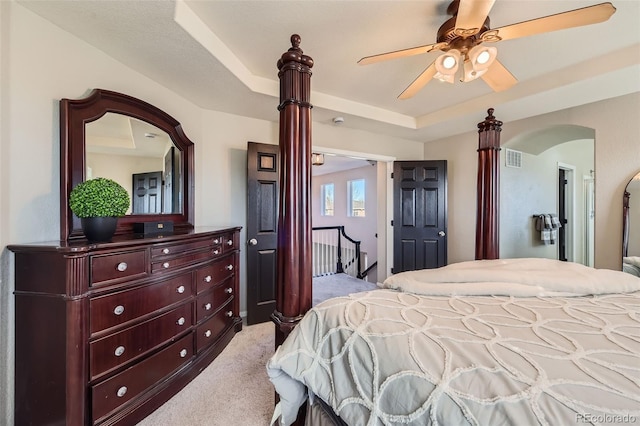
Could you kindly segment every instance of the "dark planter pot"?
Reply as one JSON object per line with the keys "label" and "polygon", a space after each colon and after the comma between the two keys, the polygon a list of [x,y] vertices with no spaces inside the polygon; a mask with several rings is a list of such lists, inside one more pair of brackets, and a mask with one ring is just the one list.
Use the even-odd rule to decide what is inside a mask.
{"label": "dark planter pot", "polygon": [[109,242],[115,233],[117,224],[117,217],[88,217],[86,218],[81,218],[81,225],[84,233],[88,240],[92,242]]}

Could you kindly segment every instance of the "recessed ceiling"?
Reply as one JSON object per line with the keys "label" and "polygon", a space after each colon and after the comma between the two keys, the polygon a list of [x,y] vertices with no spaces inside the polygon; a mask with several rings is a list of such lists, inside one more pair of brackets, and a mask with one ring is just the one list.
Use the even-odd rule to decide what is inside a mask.
{"label": "recessed ceiling", "polygon": [[[203,108],[277,121],[278,86],[276,61],[290,46],[289,37],[296,32],[302,37],[301,48],[313,58],[312,97],[314,120],[332,125],[334,116],[345,116],[343,127],[356,128],[422,142],[475,130],[475,124],[484,118],[487,108],[493,107],[498,118],[505,122],[640,91],[640,1],[613,0],[616,12],[607,22],[497,43],[498,59],[518,78],[518,84],[505,92],[495,93],[482,81],[450,84],[433,81],[411,99],[400,100],[396,98],[416,76],[438,56],[436,52],[363,66],[356,64],[361,57],[435,42],[438,27],[450,16],[445,13],[450,1],[171,1],[51,0],[43,1],[23,0],[18,3]],[[599,2],[576,0],[497,0],[490,13],[492,28],[592,5]]]}

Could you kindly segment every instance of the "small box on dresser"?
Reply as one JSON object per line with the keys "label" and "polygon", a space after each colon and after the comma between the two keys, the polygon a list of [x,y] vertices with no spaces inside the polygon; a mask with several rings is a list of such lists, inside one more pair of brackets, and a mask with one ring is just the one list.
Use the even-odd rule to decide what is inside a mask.
{"label": "small box on dresser", "polygon": [[90,244],[85,241],[8,246],[15,253],[16,281],[16,317],[15,424],[114,425],[133,425],[153,411],[187,384],[218,355],[241,328],[238,293],[239,237],[240,227],[180,231],[172,235],[143,238],[131,235],[118,236],[110,243]]}

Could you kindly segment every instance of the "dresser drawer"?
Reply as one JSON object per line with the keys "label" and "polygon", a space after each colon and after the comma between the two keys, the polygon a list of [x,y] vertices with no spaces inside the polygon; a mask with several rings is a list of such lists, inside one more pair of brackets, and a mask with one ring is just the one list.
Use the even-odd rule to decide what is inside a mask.
{"label": "dresser drawer", "polygon": [[236,250],[239,246],[239,234],[235,233],[231,233],[229,234],[225,234],[223,237],[223,251],[226,253]]}
{"label": "dresser drawer", "polygon": [[177,255],[183,255],[190,251],[195,251],[205,249],[214,245],[212,237],[207,239],[200,240],[193,242],[174,244],[170,244],[158,245],[151,250],[152,260],[161,257],[174,257]]}
{"label": "dresser drawer", "polygon": [[92,379],[141,355],[161,345],[175,336],[187,330],[192,324],[192,303],[187,303],[158,317],[149,320],[106,337],[91,342],[89,346],[90,358],[90,375]]}
{"label": "dresser drawer", "polygon": [[208,265],[200,268],[196,270],[196,289],[198,294],[215,286],[235,274],[235,254],[215,261]]}
{"label": "dresser drawer", "polygon": [[155,273],[169,270],[199,262],[205,261],[212,258],[214,249],[207,249],[197,252],[190,252],[182,256],[164,259],[161,259],[157,261],[154,260],[152,264],[152,272]]}
{"label": "dresser drawer", "polygon": [[220,333],[233,323],[233,315],[232,304],[228,303],[212,317],[199,326],[197,327],[196,336],[196,343],[198,352],[205,348],[216,340]]}
{"label": "dresser drawer", "polygon": [[92,417],[94,422],[104,417],[120,406],[156,384],[165,377],[169,375],[191,360],[194,354],[193,349],[193,335],[189,334],[159,352],[113,377],[91,387]]}
{"label": "dresser drawer", "polygon": [[196,307],[196,323],[197,323],[214,313],[233,298],[233,289],[234,281],[232,277],[227,279],[227,280],[216,286],[210,291],[205,292],[198,296]]}
{"label": "dresser drawer", "polygon": [[192,293],[191,272],[172,279],[158,283],[90,299],[90,330],[92,334],[127,322],[134,319],[151,313],[190,298]]}
{"label": "dresser drawer", "polygon": [[135,251],[114,253],[102,255],[97,255],[91,256],[90,263],[91,267],[90,278],[91,285],[96,285],[115,280],[130,279],[146,276],[148,263],[147,254],[147,250],[137,250]]}

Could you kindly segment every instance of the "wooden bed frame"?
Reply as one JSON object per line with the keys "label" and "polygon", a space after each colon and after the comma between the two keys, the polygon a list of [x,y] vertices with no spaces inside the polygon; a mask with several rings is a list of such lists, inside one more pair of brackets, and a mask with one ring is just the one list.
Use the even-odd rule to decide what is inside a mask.
{"label": "wooden bed frame", "polygon": [[[277,63],[280,83],[279,122],[279,146],[281,155],[280,172],[281,187],[279,204],[276,289],[276,308],[271,318],[276,325],[275,345],[279,346],[312,305],[312,239],[310,199],[311,195],[311,154],[312,150],[311,125],[311,70],[314,61],[300,49],[301,36],[294,34],[291,38],[291,47],[281,55]],[[499,259],[499,160],[501,123],[493,115],[494,109],[490,108],[484,121],[478,124],[479,134],[476,233],[476,259]]]}

